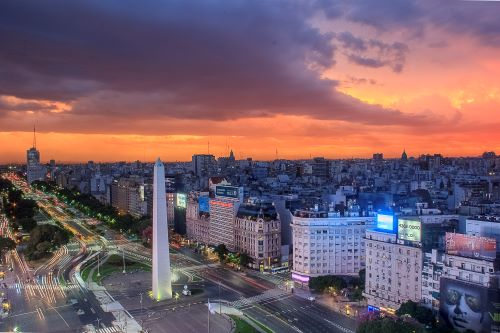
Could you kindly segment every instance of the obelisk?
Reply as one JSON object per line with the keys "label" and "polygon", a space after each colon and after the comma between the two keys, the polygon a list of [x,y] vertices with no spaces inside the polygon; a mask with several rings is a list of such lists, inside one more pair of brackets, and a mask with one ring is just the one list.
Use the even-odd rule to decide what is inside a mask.
{"label": "obelisk", "polygon": [[153,203],[153,241],[152,264],[152,286],[153,298],[159,301],[172,298],[171,274],[170,267],[169,245],[168,238],[168,229],[166,203],[165,182],[165,175],[163,163],[158,158],[154,166]]}

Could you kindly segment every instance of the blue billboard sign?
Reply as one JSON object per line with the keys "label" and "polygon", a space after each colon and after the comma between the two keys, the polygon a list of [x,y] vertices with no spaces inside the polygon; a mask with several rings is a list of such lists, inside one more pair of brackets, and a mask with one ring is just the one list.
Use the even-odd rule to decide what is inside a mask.
{"label": "blue billboard sign", "polygon": [[388,214],[377,214],[377,219],[376,228],[385,231],[392,232],[392,233],[396,232],[395,220],[396,220],[394,215]]}
{"label": "blue billboard sign", "polygon": [[198,198],[199,208],[199,212],[209,212],[209,197],[207,196],[202,196]]}

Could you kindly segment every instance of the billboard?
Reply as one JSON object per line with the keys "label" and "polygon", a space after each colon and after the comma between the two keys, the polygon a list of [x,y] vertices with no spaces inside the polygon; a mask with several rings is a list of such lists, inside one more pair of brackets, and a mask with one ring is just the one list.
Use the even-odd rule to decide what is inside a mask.
{"label": "billboard", "polygon": [[395,232],[395,227],[394,225],[395,219],[394,215],[388,214],[377,214],[376,227],[378,229],[385,230],[383,231]]}
{"label": "billboard", "polygon": [[177,207],[186,208],[187,206],[187,198],[186,194],[181,193],[177,193],[176,198],[176,205]]}
{"label": "billboard", "polygon": [[209,197],[206,196],[202,196],[198,198],[199,208],[199,212],[209,212]]}
{"label": "billboard", "polygon": [[417,242],[421,242],[421,222],[419,221],[403,219],[398,219],[398,238],[404,240],[412,241]]}
{"label": "billboard", "polygon": [[460,331],[470,330],[479,333],[498,331],[500,311],[497,306],[499,300],[498,289],[488,288],[478,285],[461,281],[455,279],[441,278],[440,287],[440,313],[445,322],[451,327]]}
{"label": "billboard", "polygon": [[239,198],[240,196],[240,194],[239,187],[229,186],[216,186],[216,196],[228,197],[233,198]]}
{"label": "billboard", "polygon": [[496,260],[496,240],[493,238],[453,233],[447,232],[445,238],[445,245],[447,254],[486,260]]}

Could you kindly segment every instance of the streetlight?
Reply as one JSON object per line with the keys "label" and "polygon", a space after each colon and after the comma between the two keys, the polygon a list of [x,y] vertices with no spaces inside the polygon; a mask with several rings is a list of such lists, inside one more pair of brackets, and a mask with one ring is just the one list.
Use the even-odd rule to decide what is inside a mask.
{"label": "streetlight", "polygon": [[97,257],[98,264],[97,266],[98,274],[97,272],[97,277],[100,277],[101,276],[100,271],[100,254],[98,254]]}
{"label": "streetlight", "polygon": [[221,314],[221,282],[219,279],[219,314]]}
{"label": "streetlight", "polygon": [[122,247],[122,253],[123,265],[123,269],[122,273],[125,274],[126,272],[125,263],[124,250]]}

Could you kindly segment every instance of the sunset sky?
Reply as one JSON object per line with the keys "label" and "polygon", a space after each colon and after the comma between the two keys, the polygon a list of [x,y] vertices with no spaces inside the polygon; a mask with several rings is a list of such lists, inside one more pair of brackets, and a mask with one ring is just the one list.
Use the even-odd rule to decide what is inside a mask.
{"label": "sunset sky", "polygon": [[37,129],[37,143],[43,163],[51,159],[61,162],[132,160],[153,160],[157,155],[168,161],[189,161],[192,154],[209,152],[217,156],[226,155],[228,145],[238,158],[275,159],[277,149],[279,158],[307,158],[321,155],[329,158],[368,157],[376,151],[388,157],[400,156],[404,148],[411,157],[424,153],[441,153],[447,156],[476,156],[485,151],[500,151],[500,2],[445,0],[204,0],[132,1],[128,0],[42,1],[5,0],[0,2],[0,163],[24,161],[32,140],[33,124]]}

